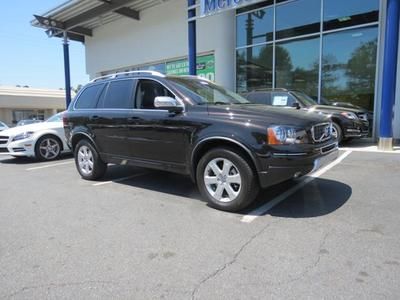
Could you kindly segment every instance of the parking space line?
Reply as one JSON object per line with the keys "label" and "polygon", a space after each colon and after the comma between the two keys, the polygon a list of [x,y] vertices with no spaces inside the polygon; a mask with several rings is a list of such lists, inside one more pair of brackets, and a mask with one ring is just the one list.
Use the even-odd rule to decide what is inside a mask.
{"label": "parking space line", "polygon": [[58,166],[70,164],[74,163],[73,159],[72,161],[65,162],[52,164],[45,165],[43,166],[33,167],[26,169],[26,171],[30,171],[42,169],[53,167],[57,167]]}
{"label": "parking space line", "polygon": [[287,198],[306,185],[322,175],[329,170],[335,166],[341,163],[346,157],[352,153],[352,151],[348,150],[337,158],[336,160],[315,172],[305,177],[306,178],[288,190],[277,196],[267,203],[257,208],[241,218],[241,222],[246,223],[250,223],[260,216],[264,215],[264,214]]}
{"label": "parking space line", "polygon": [[100,182],[92,184],[92,186],[99,186],[113,183],[117,182],[121,182],[132,178],[143,176],[148,174],[150,173],[138,173],[140,174],[136,174],[120,178],[108,181],[102,182]]}

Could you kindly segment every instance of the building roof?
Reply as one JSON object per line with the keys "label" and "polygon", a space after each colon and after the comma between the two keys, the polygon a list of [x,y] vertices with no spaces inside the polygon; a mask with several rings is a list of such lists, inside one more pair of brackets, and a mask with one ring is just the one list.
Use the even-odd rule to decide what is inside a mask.
{"label": "building roof", "polygon": [[0,87],[0,96],[16,96],[37,97],[41,97],[60,98],[65,99],[65,90],[49,89],[27,88],[23,87],[1,86]]}
{"label": "building roof", "polygon": [[92,30],[97,27],[107,24],[123,17],[127,17],[139,22],[140,18],[140,12],[151,7],[164,3],[169,0],[79,0],[70,0],[58,6],[39,16],[35,15],[35,19],[31,21],[31,25],[37,27],[44,28],[49,36],[61,37],[64,31],[68,32],[68,38],[84,42],[84,36],[92,36]]}

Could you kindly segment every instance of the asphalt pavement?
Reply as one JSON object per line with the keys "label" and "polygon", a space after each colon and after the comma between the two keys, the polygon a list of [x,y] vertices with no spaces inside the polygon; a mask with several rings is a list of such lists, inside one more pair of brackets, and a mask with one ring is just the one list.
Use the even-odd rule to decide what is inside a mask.
{"label": "asphalt pavement", "polygon": [[[400,154],[352,152],[341,162],[306,184],[301,185],[302,179],[285,183],[262,192],[252,207],[238,214],[222,212],[208,207],[189,178],[165,172],[111,165],[104,180],[97,182],[84,181],[78,175],[71,156],[49,163],[38,163],[29,159],[15,159],[5,156],[0,157],[0,299],[312,299],[331,298],[374,299],[399,299],[400,292]],[[245,223],[244,219],[277,198],[276,205]],[[292,188],[293,192],[283,199],[281,195]]]}

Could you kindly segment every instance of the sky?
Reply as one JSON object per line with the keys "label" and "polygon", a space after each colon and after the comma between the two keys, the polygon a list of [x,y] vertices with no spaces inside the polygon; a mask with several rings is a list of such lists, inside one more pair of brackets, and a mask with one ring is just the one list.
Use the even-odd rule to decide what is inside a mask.
{"label": "sky", "polygon": [[[66,1],[64,0],[18,0],[8,1],[0,0],[0,85],[14,86],[19,85],[23,86],[26,85],[37,88],[51,88],[55,89],[64,88],[64,75],[63,56],[62,39],[58,38],[48,38],[43,29],[32,27],[30,21],[34,18],[33,14],[42,14]],[[89,78],[86,74],[85,65],[85,51],[84,46],[81,42],[70,41],[70,48],[71,86],[75,87],[79,84],[86,84]]]}

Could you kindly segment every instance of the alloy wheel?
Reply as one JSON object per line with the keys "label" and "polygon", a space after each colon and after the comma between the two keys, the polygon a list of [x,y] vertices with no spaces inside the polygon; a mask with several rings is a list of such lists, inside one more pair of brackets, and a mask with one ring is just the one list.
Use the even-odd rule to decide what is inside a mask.
{"label": "alloy wheel", "polygon": [[236,199],[240,192],[242,184],[242,179],[238,168],[229,160],[225,158],[215,158],[208,163],[205,169],[204,174],[204,181],[206,188],[208,192],[212,197],[218,201],[223,202],[230,202]]}
{"label": "alloy wheel", "polygon": [[58,141],[53,138],[46,138],[41,141],[41,142],[39,146],[39,152],[42,157],[47,160],[50,160],[56,158],[60,153],[60,146]]}
{"label": "alloy wheel", "polygon": [[90,175],[93,171],[94,162],[93,159],[93,154],[90,148],[86,146],[82,146],[79,148],[78,155],[78,162],[79,168],[82,173],[86,175]]}

